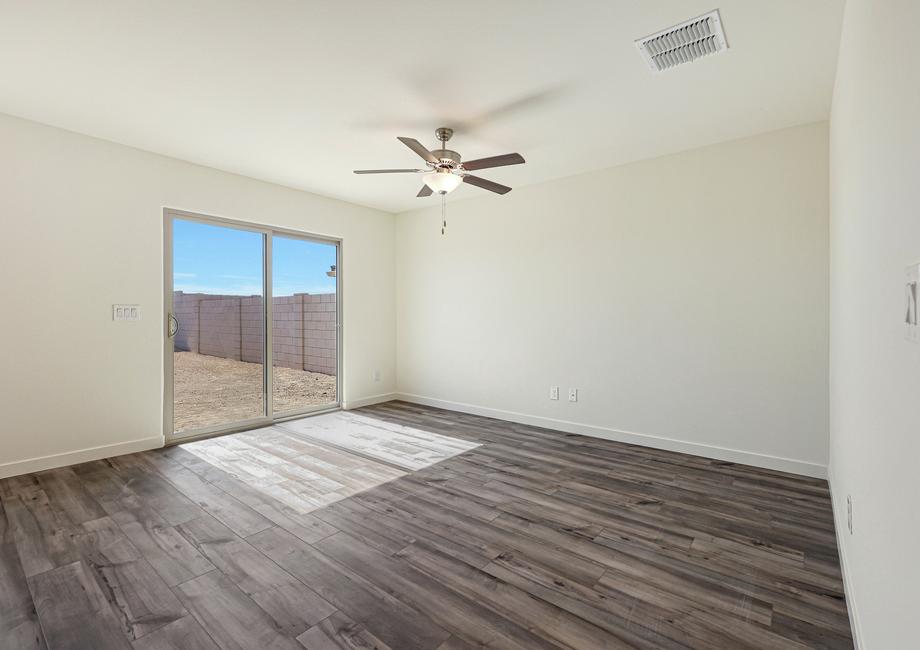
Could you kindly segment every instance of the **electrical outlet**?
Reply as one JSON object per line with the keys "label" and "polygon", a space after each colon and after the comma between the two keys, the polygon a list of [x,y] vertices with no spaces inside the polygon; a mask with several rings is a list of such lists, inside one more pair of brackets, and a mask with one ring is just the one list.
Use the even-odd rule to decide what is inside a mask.
{"label": "electrical outlet", "polygon": [[381,375],[380,371],[378,370],[374,370],[373,373],[373,381],[378,382],[380,381]]}
{"label": "electrical outlet", "polygon": [[847,495],[847,524],[849,532],[852,536],[853,532],[853,518],[852,499],[851,495]]}
{"label": "electrical outlet", "polygon": [[576,388],[570,388],[568,392],[568,400],[571,402],[577,402],[578,400],[578,389]]}
{"label": "electrical outlet", "polygon": [[559,398],[559,387],[557,386],[551,386],[549,392],[549,399],[552,400],[558,400]]}

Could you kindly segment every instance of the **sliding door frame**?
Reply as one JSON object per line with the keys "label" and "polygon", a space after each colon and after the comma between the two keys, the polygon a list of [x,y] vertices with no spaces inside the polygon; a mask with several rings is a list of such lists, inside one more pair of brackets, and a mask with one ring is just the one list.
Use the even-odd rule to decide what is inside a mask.
{"label": "sliding door frame", "polygon": [[[339,410],[343,405],[342,388],[343,357],[342,239],[290,229],[168,208],[163,210],[164,238],[164,282],[163,286],[164,300],[163,316],[165,323],[163,338],[164,361],[163,388],[163,433],[167,445],[266,426],[277,422],[310,414]],[[226,227],[258,233],[262,235],[263,273],[263,297],[265,308],[263,312],[263,413],[260,417],[188,430],[179,434],[174,431],[175,399],[174,372],[174,336],[169,335],[170,319],[174,315],[173,293],[174,289],[173,264],[173,223],[175,219]],[[328,404],[311,406],[275,415],[273,400],[273,345],[272,336],[273,322],[272,243],[275,235],[336,246],[336,402]]]}

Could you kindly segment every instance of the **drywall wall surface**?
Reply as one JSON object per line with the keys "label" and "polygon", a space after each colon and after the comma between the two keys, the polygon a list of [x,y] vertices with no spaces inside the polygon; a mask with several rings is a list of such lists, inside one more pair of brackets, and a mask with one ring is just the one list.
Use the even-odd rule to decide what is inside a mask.
{"label": "drywall wall surface", "polygon": [[[448,203],[447,235],[441,236],[439,198],[418,199],[429,207],[400,215],[397,222],[398,356],[399,391],[410,399],[570,430],[817,475],[824,474],[827,458],[827,352],[828,284],[827,123],[817,123],[515,190],[510,193]],[[550,386],[560,386],[560,400],[549,400]],[[578,402],[567,401],[568,388],[578,388]],[[501,182],[499,169],[480,173]]]}
{"label": "drywall wall surface", "polygon": [[[906,268],[920,261],[920,73],[906,62],[917,60],[912,40],[920,21],[920,4],[912,0],[847,0],[830,128],[831,205],[830,470],[840,548],[847,580],[849,608],[863,650],[914,647],[917,643],[916,618],[920,605],[920,565],[915,554],[920,532],[920,470],[920,345],[905,338]],[[852,496],[853,534],[847,530],[847,495]]]}
{"label": "drywall wall surface", "polygon": [[[163,350],[163,209],[168,207],[343,238],[342,288],[344,325],[344,398],[356,403],[395,389],[394,217],[381,212],[229,174],[7,116],[0,116],[0,267],[3,273],[1,339],[6,342],[2,355],[3,380],[0,395],[0,475],[154,446],[162,440]],[[140,322],[112,322],[112,304],[139,303],[142,316]]]}

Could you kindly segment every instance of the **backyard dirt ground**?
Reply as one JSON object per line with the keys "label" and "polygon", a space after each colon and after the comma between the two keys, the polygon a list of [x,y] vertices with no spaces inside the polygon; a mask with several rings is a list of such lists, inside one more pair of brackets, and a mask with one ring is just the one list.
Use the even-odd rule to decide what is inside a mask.
{"label": "backyard dirt ground", "polygon": [[[258,417],[263,414],[262,393],[262,365],[188,352],[176,352],[174,358],[174,429],[179,431]],[[336,403],[336,380],[334,376],[277,366],[273,370],[274,395],[273,407],[275,414],[301,409],[309,406]]]}

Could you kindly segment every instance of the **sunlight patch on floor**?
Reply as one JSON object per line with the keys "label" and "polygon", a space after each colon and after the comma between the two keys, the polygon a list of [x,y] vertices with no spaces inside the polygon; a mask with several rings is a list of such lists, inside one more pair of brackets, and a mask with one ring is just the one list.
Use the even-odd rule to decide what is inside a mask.
{"label": "sunlight patch on floor", "polygon": [[338,412],[288,422],[270,427],[183,444],[182,448],[262,493],[302,513],[309,512],[478,447],[479,444],[347,412]]}
{"label": "sunlight patch on floor", "polygon": [[280,428],[306,436],[311,439],[345,449],[410,470],[418,470],[480,446],[480,444],[378,419],[352,412],[338,412],[282,423]]}

